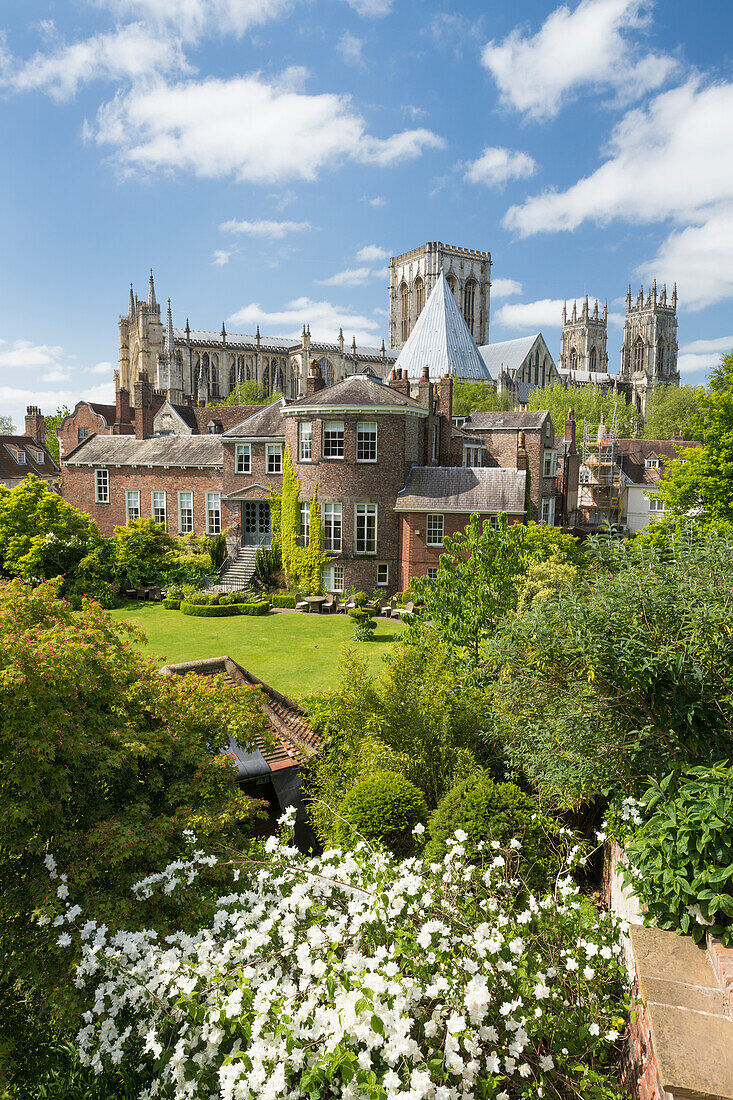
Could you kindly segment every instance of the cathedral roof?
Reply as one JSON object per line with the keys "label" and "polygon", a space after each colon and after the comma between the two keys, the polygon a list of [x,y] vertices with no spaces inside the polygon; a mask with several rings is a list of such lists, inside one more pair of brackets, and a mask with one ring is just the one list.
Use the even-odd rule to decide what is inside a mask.
{"label": "cathedral roof", "polygon": [[501,511],[511,514],[525,514],[526,471],[506,468],[414,467],[409,472],[406,484],[398,495],[395,510],[399,512],[444,512],[496,514]]}
{"label": "cathedral roof", "polygon": [[532,335],[512,340],[493,343],[482,346],[478,350],[485,365],[493,377],[499,377],[502,370],[514,371],[521,367],[538,339],[543,339],[541,333],[536,333]]}
{"label": "cathedral roof", "polygon": [[483,359],[441,270],[435,285],[395,363],[396,369],[402,369],[408,378],[422,378],[424,367],[428,367],[430,378],[435,381],[452,372],[457,378],[490,381],[492,376]]}

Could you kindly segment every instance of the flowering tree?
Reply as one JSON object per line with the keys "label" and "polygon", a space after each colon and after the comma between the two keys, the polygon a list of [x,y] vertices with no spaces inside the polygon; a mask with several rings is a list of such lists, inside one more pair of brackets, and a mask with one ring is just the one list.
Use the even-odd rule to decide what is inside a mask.
{"label": "flowering tree", "polygon": [[[520,842],[485,847],[478,862],[471,862],[458,831],[443,861],[429,866],[416,857],[401,862],[362,843],[350,854],[334,848],[312,859],[293,848],[290,832],[268,841],[265,861],[233,860],[228,893],[218,898],[211,922],[192,936],[177,932],[162,939],[148,931],[112,933],[66,901],[58,944],[63,949],[80,939],[84,947],[75,982],[95,991],[79,1037],[82,1060],[98,1069],[121,1060],[141,1035],[144,1047],[143,1068],[154,1083],[140,1093],[143,1098],[258,1100],[341,1097],[345,1100],[428,1100],[617,1097],[611,1068],[622,1019],[622,968],[612,920],[582,900],[569,874],[563,873],[552,896],[530,899],[520,912],[512,903]],[[192,879],[211,859],[200,849],[165,872],[136,884],[140,896]],[[567,850],[567,871],[579,852]],[[294,810],[281,820],[291,830]]]}

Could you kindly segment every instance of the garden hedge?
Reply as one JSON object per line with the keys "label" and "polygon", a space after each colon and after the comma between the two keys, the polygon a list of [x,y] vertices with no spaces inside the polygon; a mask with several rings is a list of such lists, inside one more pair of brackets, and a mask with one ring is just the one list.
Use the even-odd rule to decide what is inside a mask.
{"label": "garden hedge", "polygon": [[[427,808],[423,794],[412,782],[397,773],[385,770],[376,772],[351,788],[338,807],[337,815],[345,821],[335,820],[333,843],[346,848],[354,847],[362,836],[369,841],[381,841],[398,856],[410,855],[414,847],[413,827],[427,819]],[[354,829],[350,828],[344,822],[348,822]]]}
{"label": "garden hedge", "polygon": [[243,615],[264,615],[268,614],[270,607],[269,601],[262,601],[232,605],[231,608],[236,613]]}
{"label": "garden hedge", "polygon": [[275,595],[271,597],[271,603],[273,607],[295,609],[295,597],[292,595]]}
{"label": "garden hedge", "polygon": [[182,601],[180,607],[180,611],[185,615],[201,617],[224,617],[238,614],[240,607],[246,605],[220,605],[198,604]]}
{"label": "garden hedge", "polygon": [[180,608],[181,600],[177,599],[165,599],[161,602],[163,607],[168,610],[177,610]]}

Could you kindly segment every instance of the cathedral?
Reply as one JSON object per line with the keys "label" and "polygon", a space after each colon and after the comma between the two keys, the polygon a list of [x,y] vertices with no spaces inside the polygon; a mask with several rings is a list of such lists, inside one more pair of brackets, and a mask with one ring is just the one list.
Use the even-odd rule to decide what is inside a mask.
{"label": "cathedral", "polygon": [[[119,318],[119,364],[115,379],[117,391],[126,390],[134,406],[135,382],[144,377],[174,406],[222,402],[241,384],[252,381],[269,392],[294,400],[306,392],[308,378],[315,373],[329,386],[355,375],[367,375],[384,382],[395,368],[417,384],[426,367],[433,382],[450,373],[457,379],[478,380],[510,395],[516,404],[526,404],[530,391],[554,384],[597,384],[624,396],[644,417],[648,393],[655,385],[680,385],[677,364],[677,290],[668,301],[666,286],[658,295],[656,281],[645,298],[642,287],[634,304],[628,289],[620,373],[609,375],[607,347],[608,304],[590,306],[587,295],[579,312],[575,301],[570,312],[563,307],[560,354],[557,367],[542,335],[489,344],[491,253],[431,242],[390,259],[388,329],[390,347],[358,345],[354,336],[348,344],[341,329],[334,343],[311,339],[310,326],[304,325],[299,339],[251,334],[208,330],[174,327],[170,299],[164,324],[151,270],[147,298],[137,297],[131,284],[127,313]],[[456,335],[454,344],[433,337],[432,332]],[[429,302],[421,326],[417,324]],[[459,315],[466,325],[455,323]]]}

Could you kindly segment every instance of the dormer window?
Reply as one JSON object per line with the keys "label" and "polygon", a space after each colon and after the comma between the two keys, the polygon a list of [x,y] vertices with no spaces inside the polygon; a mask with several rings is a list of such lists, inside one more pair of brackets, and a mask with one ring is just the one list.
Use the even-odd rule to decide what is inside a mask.
{"label": "dormer window", "polygon": [[33,452],[34,458],[36,463],[42,465],[45,460],[45,456],[43,451],[39,449],[34,449]]}
{"label": "dormer window", "polygon": [[649,470],[658,469],[660,464],[659,458],[652,457],[645,460],[645,468]]}
{"label": "dormer window", "polygon": [[27,457],[25,451],[18,449],[15,452],[15,460],[17,464],[22,465],[27,464]]}

